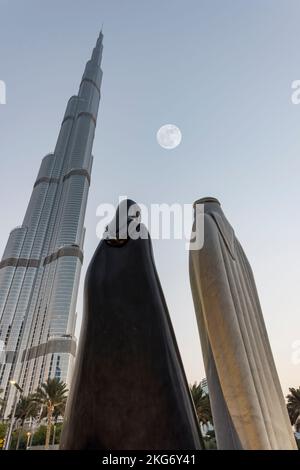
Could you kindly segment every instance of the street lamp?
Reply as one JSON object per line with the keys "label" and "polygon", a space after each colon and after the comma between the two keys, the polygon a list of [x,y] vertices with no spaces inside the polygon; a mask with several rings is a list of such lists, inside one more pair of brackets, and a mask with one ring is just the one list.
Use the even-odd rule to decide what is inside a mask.
{"label": "street lamp", "polygon": [[10,380],[11,385],[16,387],[17,391],[15,395],[14,401],[12,414],[10,424],[7,435],[5,441],[4,451],[5,450],[9,450],[10,443],[14,424],[15,420],[15,416],[17,405],[19,399],[22,395],[23,394],[23,390],[15,380]]}
{"label": "street lamp", "polygon": [[23,390],[15,380],[10,380],[10,384],[14,385],[21,394],[23,393]]}
{"label": "street lamp", "polygon": [[30,442],[31,432],[27,432],[27,437],[26,450],[28,450],[29,444]]}

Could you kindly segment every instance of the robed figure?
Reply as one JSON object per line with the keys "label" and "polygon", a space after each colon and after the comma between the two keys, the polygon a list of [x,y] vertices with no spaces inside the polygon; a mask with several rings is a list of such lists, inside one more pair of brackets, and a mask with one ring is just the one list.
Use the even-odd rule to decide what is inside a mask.
{"label": "robed figure", "polygon": [[61,449],[137,450],[174,449],[200,449],[202,445],[196,416],[166,304],[155,266],[149,233],[140,221],[139,207],[132,201],[123,201],[119,207],[115,218],[107,229],[104,239],[100,243],[90,264],[86,277],[85,285],[83,322],[74,376],[68,401],[61,444]]}
{"label": "robed figure", "polygon": [[295,449],[296,445],[271,350],[252,271],[244,252],[231,226],[224,215],[219,202],[213,198],[204,198],[195,203],[195,221],[193,229],[193,238],[204,229],[203,246],[197,247],[192,241],[190,253],[190,279],[201,342],[218,448],[223,449]]}

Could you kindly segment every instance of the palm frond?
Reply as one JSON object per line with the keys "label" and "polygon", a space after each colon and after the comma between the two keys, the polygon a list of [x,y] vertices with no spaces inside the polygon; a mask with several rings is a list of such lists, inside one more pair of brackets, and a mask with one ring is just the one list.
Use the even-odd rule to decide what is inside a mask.
{"label": "palm frond", "polygon": [[296,389],[295,388],[291,388],[289,389],[290,393],[287,396],[287,408],[290,419],[292,425],[295,425],[298,419],[299,421],[300,417],[300,387]]}
{"label": "palm frond", "polygon": [[203,390],[200,384],[195,383],[190,387],[192,397],[194,402],[197,415],[199,423],[206,424],[210,423],[213,424],[212,414],[211,409],[209,397]]}

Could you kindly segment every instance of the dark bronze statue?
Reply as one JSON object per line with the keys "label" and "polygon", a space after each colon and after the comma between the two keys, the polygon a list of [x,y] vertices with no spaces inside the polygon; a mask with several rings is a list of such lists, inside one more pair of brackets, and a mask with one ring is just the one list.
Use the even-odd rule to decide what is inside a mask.
{"label": "dark bronze statue", "polygon": [[115,218],[108,228],[104,238],[100,243],[92,260],[86,275],[84,315],[77,360],[67,408],[60,449],[136,450],[177,449],[193,450],[202,448],[202,440],[184,371],[162,290],[154,263],[151,241],[145,226],[140,222],[139,207],[132,201],[123,201],[120,205]]}

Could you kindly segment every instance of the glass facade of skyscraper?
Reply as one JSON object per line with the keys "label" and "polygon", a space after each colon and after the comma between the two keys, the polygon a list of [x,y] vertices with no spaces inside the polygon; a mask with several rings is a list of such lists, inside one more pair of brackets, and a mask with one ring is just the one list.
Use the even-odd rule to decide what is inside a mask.
{"label": "glass facade of skyscraper", "polygon": [[49,377],[58,377],[69,385],[72,373],[72,367],[76,350],[75,332],[77,295],[83,256],[84,232],[84,221],[92,167],[92,148],[100,98],[102,45],[103,36],[101,32],[91,58],[87,63],[81,83],[78,95],[71,97],[68,103],[55,149],[53,153],[46,155],[42,161],[22,226],[15,228],[10,234],[0,265],[0,341],[4,343],[5,354],[1,355],[0,374],[0,388],[4,389],[4,397],[6,404],[4,416],[10,415],[16,391],[10,384],[10,380],[16,380],[26,395],[35,391],[37,387]]}

